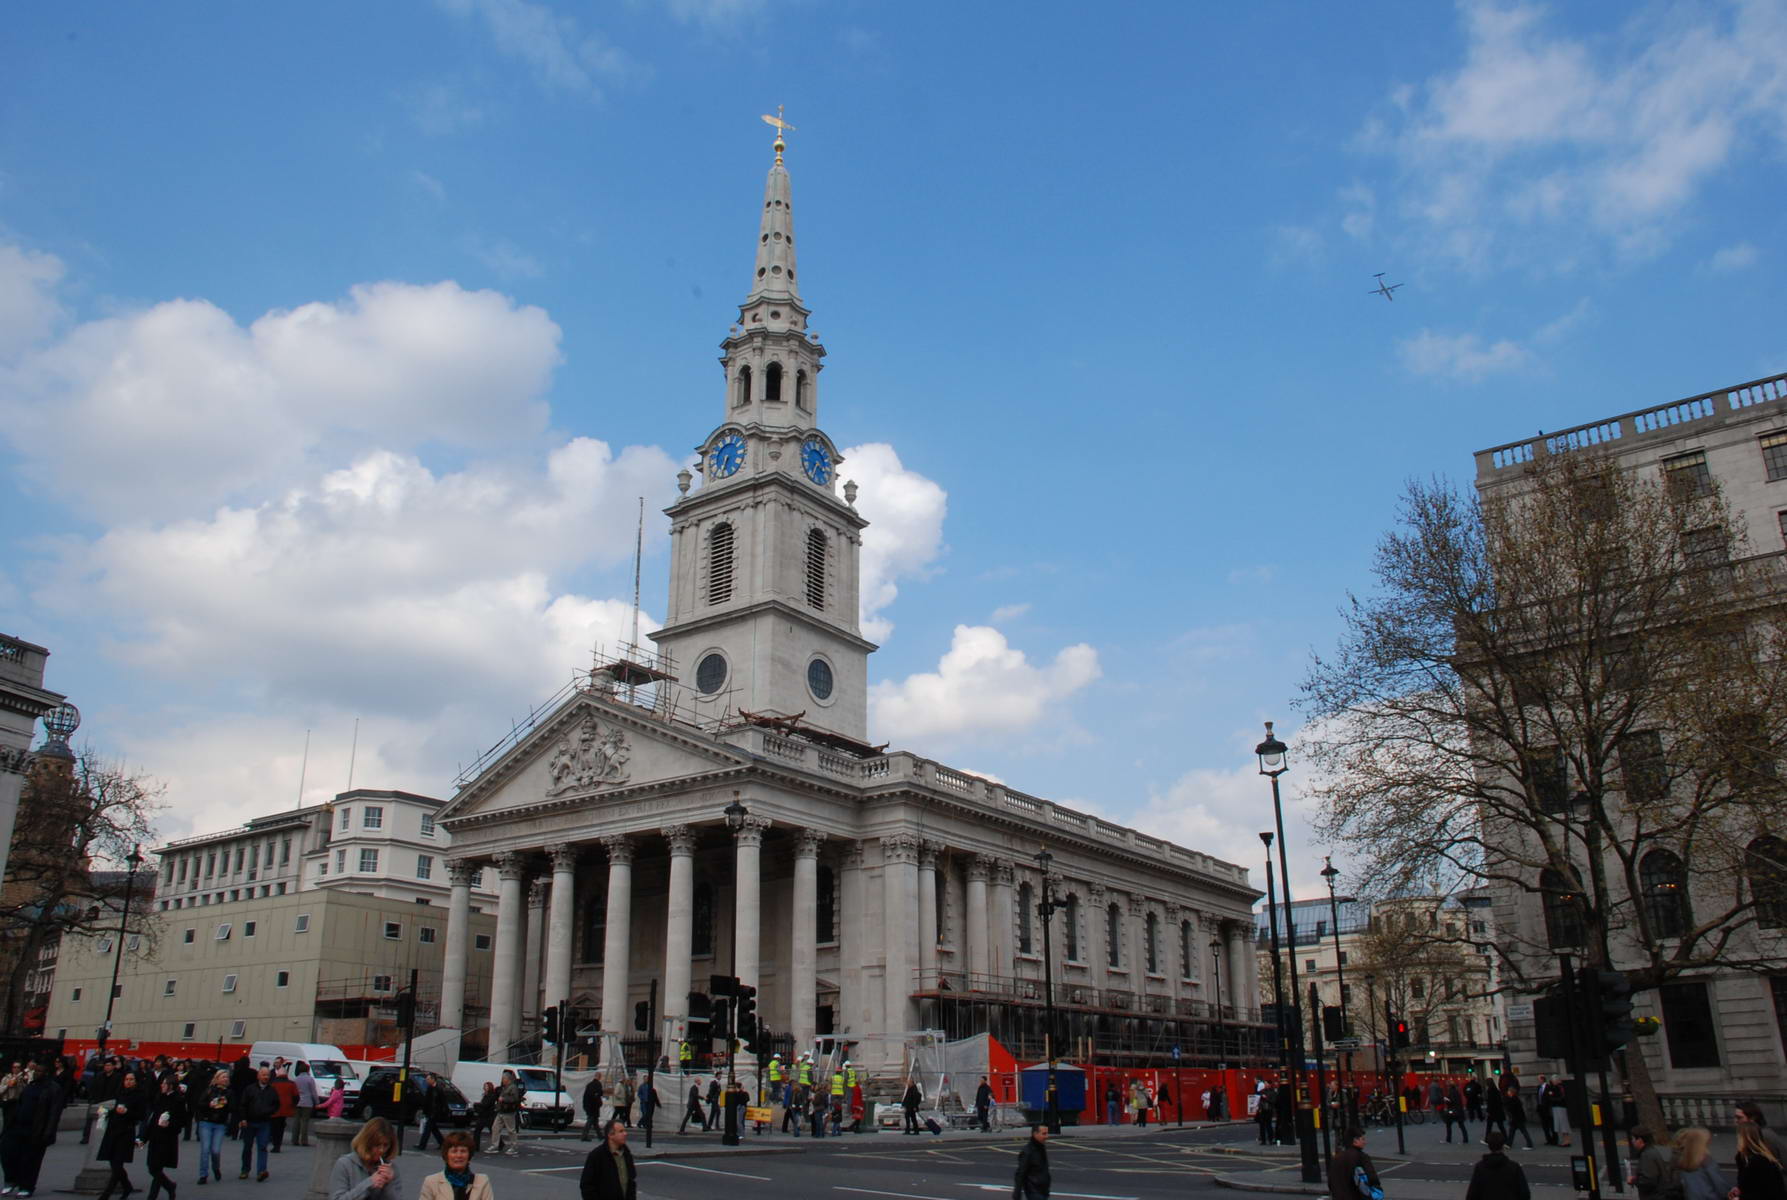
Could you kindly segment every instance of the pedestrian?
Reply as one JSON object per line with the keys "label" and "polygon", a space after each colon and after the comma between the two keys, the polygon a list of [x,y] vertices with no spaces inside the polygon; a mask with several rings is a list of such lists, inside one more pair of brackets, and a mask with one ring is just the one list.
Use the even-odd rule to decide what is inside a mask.
{"label": "pedestrian", "polygon": [[722,1088],[717,1075],[709,1081],[705,1096],[708,1113],[708,1129],[721,1125],[722,1121],[721,1094]]}
{"label": "pedestrian", "polygon": [[1272,1144],[1274,1137],[1273,1129],[1276,1101],[1275,1089],[1262,1081],[1256,1096],[1257,1106],[1254,1115],[1258,1130],[1260,1144]]}
{"label": "pedestrian", "polygon": [[685,1114],[679,1125],[678,1134],[683,1134],[691,1120],[697,1123],[703,1131],[707,1131],[709,1126],[701,1104],[701,1090],[699,1081],[690,1083],[686,1104]]}
{"label": "pedestrian", "polygon": [[473,1135],[480,1140],[493,1129],[495,1115],[496,1088],[492,1081],[484,1081],[479,1099],[472,1104]]}
{"label": "pedestrian", "polygon": [[292,1131],[294,1146],[310,1146],[309,1134],[310,1124],[318,1103],[316,1081],[307,1062],[300,1062],[296,1065],[292,1081],[297,1093]]}
{"label": "pedestrian", "polygon": [[1442,1097],[1440,1114],[1445,1124],[1446,1142],[1450,1144],[1452,1137],[1452,1130],[1454,1123],[1459,1127],[1461,1143],[1468,1145],[1469,1139],[1465,1100],[1457,1086],[1453,1085]]}
{"label": "pedestrian", "polygon": [[327,1098],[319,1108],[319,1114],[326,1119],[339,1119],[343,1114],[345,1108],[346,1096],[345,1083],[338,1077]]}
{"label": "pedestrian", "polygon": [[397,1164],[392,1160],[396,1142],[392,1125],[383,1117],[373,1117],[366,1122],[351,1142],[349,1151],[336,1160],[329,1177],[329,1200],[400,1200],[402,1193]]}
{"label": "pedestrian", "polygon": [[983,1132],[990,1132],[990,1113],[993,1101],[992,1091],[987,1077],[983,1075],[976,1090],[974,1106],[977,1119]]}
{"label": "pedestrian", "polygon": [[494,1200],[489,1176],[473,1173],[470,1163],[477,1143],[474,1135],[464,1131],[452,1131],[443,1137],[440,1148],[444,1166],[442,1171],[424,1178],[417,1200]]}
{"label": "pedestrian", "polygon": [[622,1072],[614,1088],[614,1116],[630,1127],[632,1123],[632,1108],[635,1097],[635,1089],[629,1076]]}
{"label": "pedestrian", "polygon": [[921,1132],[917,1114],[922,1101],[922,1095],[916,1078],[910,1078],[902,1100],[902,1106],[905,1117],[905,1135],[917,1135]]}
{"label": "pedestrian", "polygon": [[861,1086],[859,1082],[850,1087],[849,1108],[851,1119],[850,1131],[854,1134],[860,1134],[862,1130],[862,1122],[866,1114],[866,1106]]}
{"label": "pedestrian", "polygon": [[1550,1114],[1550,1124],[1557,1138],[1557,1144],[1567,1147],[1573,1144],[1572,1130],[1565,1081],[1556,1080],[1551,1083],[1550,1103],[1552,1110]]}
{"label": "pedestrian", "polygon": [[1116,1125],[1121,1123],[1120,1112],[1120,1102],[1117,1086],[1113,1081],[1106,1085],[1105,1094],[1106,1124]]}
{"label": "pedestrian", "polygon": [[524,1101],[524,1093],[514,1072],[506,1069],[501,1074],[501,1086],[496,1090],[491,1140],[486,1152],[493,1153],[502,1152],[510,1156],[517,1156],[519,1147],[518,1134],[519,1115]]}
{"label": "pedestrian", "polygon": [[422,1120],[417,1149],[426,1150],[431,1138],[444,1149],[444,1127],[451,1117],[450,1105],[447,1095],[446,1081],[431,1072],[426,1075],[427,1089],[421,1101]]}
{"label": "pedestrian", "polygon": [[1018,1157],[1014,1178],[1012,1200],[1049,1200],[1052,1183],[1047,1151],[1048,1130],[1046,1125],[1039,1123],[1031,1126],[1030,1135]]}
{"label": "pedestrian", "polygon": [[787,1134],[791,1128],[793,1136],[799,1137],[803,1121],[806,1098],[806,1090],[791,1078],[785,1081],[783,1098],[784,1114],[780,1130]]}
{"label": "pedestrian", "polygon": [[1632,1169],[1627,1181],[1635,1188],[1638,1200],[1661,1200],[1665,1194],[1674,1190],[1675,1177],[1672,1155],[1668,1146],[1657,1142],[1650,1129],[1646,1127],[1634,1127],[1628,1136],[1634,1152]]}
{"label": "pedestrian", "polygon": [[139,1125],[147,1109],[148,1097],[135,1071],[120,1073],[119,1085],[114,1094],[105,1104],[104,1121],[98,1158],[109,1165],[110,1176],[100,1195],[100,1200],[108,1200],[116,1187],[121,1197],[128,1197],[135,1189],[129,1178],[126,1167],[134,1158],[134,1147]]}
{"label": "pedestrian", "polygon": [[28,1197],[34,1193],[45,1152],[54,1139],[60,1110],[58,1087],[52,1073],[43,1064],[31,1064],[22,1069],[23,1081],[13,1104],[6,1114],[4,1131],[0,1133],[0,1163],[4,1163],[6,1195]]}
{"label": "pedestrian", "polygon": [[169,1200],[174,1200],[177,1189],[175,1181],[166,1174],[167,1169],[178,1165],[181,1137],[189,1122],[189,1111],[184,1097],[180,1095],[176,1078],[170,1071],[162,1075],[159,1093],[151,1102],[138,1135],[139,1142],[147,1146],[146,1163],[150,1176],[147,1200],[155,1200],[164,1189]]}
{"label": "pedestrian", "polygon": [[1673,1142],[1673,1164],[1683,1200],[1726,1200],[1731,1189],[1725,1177],[1709,1153],[1711,1132],[1701,1127],[1688,1127],[1678,1131]]}
{"label": "pedestrian", "polygon": [[280,1153],[283,1146],[288,1122],[296,1115],[299,1098],[299,1088],[289,1077],[287,1068],[275,1069],[271,1083],[279,1098],[279,1106],[270,1123],[270,1153]]}
{"label": "pedestrian", "polygon": [[1346,1130],[1343,1148],[1332,1154],[1328,1169],[1328,1186],[1330,1200],[1383,1200],[1382,1184],[1371,1158],[1365,1149],[1366,1133],[1362,1128],[1355,1126]]}
{"label": "pedestrian", "polygon": [[88,1145],[95,1122],[105,1114],[108,1102],[116,1096],[122,1084],[122,1077],[118,1071],[116,1058],[106,1057],[95,1074],[87,1080],[85,1088],[89,1106],[80,1142]]}
{"label": "pedestrian", "polygon": [[1480,1077],[1473,1075],[1466,1083],[1463,1090],[1466,1107],[1466,1115],[1468,1120],[1485,1120],[1484,1106],[1485,1089]]}
{"label": "pedestrian", "polygon": [[1527,1119],[1524,1105],[1518,1086],[1515,1082],[1509,1081],[1505,1086],[1503,1092],[1503,1101],[1507,1122],[1507,1139],[1509,1147],[1513,1148],[1515,1136],[1525,1137],[1529,1150],[1534,1147],[1527,1124]]}
{"label": "pedestrian", "polygon": [[1762,1139],[1774,1152],[1779,1161],[1787,1164],[1787,1138],[1768,1126],[1766,1119],[1759,1105],[1753,1101],[1745,1101],[1738,1104],[1735,1115],[1737,1127],[1741,1130],[1747,1124],[1754,1124],[1760,1132]]}
{"label": "pedestrian", "polygon": [[1147,1102],[1146,1095],[1142,1082],[1138,1079],[1130,1081],[1129,1092],[1129,1104],[1132,1115],[1132,1122],[1138,1127],[1145,1127],[1147,1120]]}
{"label": "pedestrian", "polygon": [[1490,1132],[1484,1139],[1489,1151],[1476,1163],[1464,1200],[1531,1200],[1531,1188],[1522,1168],[1503,1152],[1507,1141],[1501,1132]]}
{"label": "pedestrian", "polygon": [[581,1106],[585,1115],[585,1125],[581,1140],[593,1140],[597,1128],[600,1123],[601,1111],[604,1100],[603,1087],[599,1073],[591,1076],[584,1089],[581,1100]]}
{"label": "pedestrian", "polygon": [[256,1081],[243,1088],[236,1100],[233,1121],[242,1145],[239,1179],[249,1178],[252,1154],[258,1158],[257,1181],[264,1181],[269,1177],[268,1160],[272,1117],[277,1113],[280,1102],[279,1093],[272,1087],[271,1068],[263,1067],[258,1070]]}
{"label": "pedestrian", "polygon": [[1485,1136],[1492,1130],[1500,1130],[1506,1142],[1509,1132],[1506,1119],[1506,1109],[1500,1088],[1492,1084],[1484,1089],[1483,1102],[1486,1113]]}
{"label": "pedestrian", "polygon": [[637,1091],[640,1119],[639,1126],[646,1136],[646,1148],[652,1147],[653,1119],[659,1103],[653,1073],[648,1069]]}
{"label": "pedestrian", "polygon": [[208,1176],[222,1180],[221,1155],[222,1145],[228,1130],[234,1102],[229,1089],[230,1074],[225,1070],[219,1069],[213,1073],[210,1084],[206,1087],[201,1101],[197,1123],[199,1128],[199,1161],[198,1182],[200,1186],[206,1184]]}
{"label": "pedestrian", "polygon": [[1787,1200],[1787,1183],[1783,1179],[1781,1160],[1763,1137],[1763,1127],[1747,1122],[1738,1126],[1738,1147],[1736,1156],[1737,1190],[1743,1200]]}
{"label": "pedestrian", "polygon": [[1554,1123],[1554,1111],[1561,1102],[1561,1089],[1542,1073],[1539,1077],[1536,1099],[1538,1110],[1538,1119],[1547,1145],[1559,1145],[1559,1134]]}
{"label": "pedestrian", "polygon": [[579,1187],[581,1200],[637,1200],[637,1175],[633,1157],[627,1146],[627,1126],[616,1117],[607,1123],[603,1142],[590,1151],[580,1176]]}

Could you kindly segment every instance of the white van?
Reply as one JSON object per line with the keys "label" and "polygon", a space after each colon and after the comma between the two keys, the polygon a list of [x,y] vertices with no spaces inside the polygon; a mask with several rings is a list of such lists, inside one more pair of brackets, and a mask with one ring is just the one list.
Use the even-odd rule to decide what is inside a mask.
{"label": "white van", "polygon": [[526,1064],[473,1062],[463,1060],[456,1063],[452,1073],[452,1082],[474,1106],[482,1096],[484,1083],[489,1082],[500,1088],[503,1071],[513,1071],[525,1092],[520,1123],[526,1127],[562,1129],[569,1126],[576,1118],[576,1111],[569,1094],[557,1086],[552,1068]]}
{"label": "white van", "polygon": [[344,1052],[336,1045],[277,1041],[256,1041],[248,1051],[250,1065],[258,1070],[263,1063],[269,1064],[281,1056],[291,1063],[306,1062],[315,1079],[320,1101],[332,1091],[338,1078],[343,1084],[350,1109],[359,1089],[360,1078]]}

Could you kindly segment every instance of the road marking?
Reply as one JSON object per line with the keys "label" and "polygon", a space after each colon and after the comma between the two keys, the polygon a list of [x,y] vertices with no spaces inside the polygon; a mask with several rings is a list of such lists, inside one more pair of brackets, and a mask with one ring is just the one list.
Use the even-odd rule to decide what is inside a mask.
{"label": "road marking", "polygon": [[770,1182],[772,1178],[696,1166],[679,1162],[653,1159],[640,1161],[639,1166],[660,1165],[757,1181]]}
{"label": "road marking", "polygon": [[[1057,1196],[1073,1198],[1077,1200],[1140,1200],[1134,1196],[1120,1196],[1060,1191],[1051,1191],[1051,1197]],[[1009,1191],[1009,1185],[978,1183],[963,1183],[958,1185],[989,1191]]]}
{"label": "road marking", "polygon": [[846,1192],[901,1198],[899,1200],[946,1200],[946,1198],[914,1194],[841,1186],[835,1186],[834,1190]]}
{"label": "road marking", "polygon": [[520,1172],[526,1174],[537,1174],[572,1171],[580,1171],[584,1168],[580,1166],[572,1166],[549,1168],[542,1168],[528,1169]]}

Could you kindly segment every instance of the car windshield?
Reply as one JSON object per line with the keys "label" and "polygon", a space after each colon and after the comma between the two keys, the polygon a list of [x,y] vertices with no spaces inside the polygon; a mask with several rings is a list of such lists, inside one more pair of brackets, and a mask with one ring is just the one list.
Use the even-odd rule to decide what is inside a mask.
{"label": "car windshield", "polygon": [[312,1059],[309,1064],[313,1074],[350,1079],[355,1077],[354,1071],[349,1064],[338,1060]]}
{"label": "car windshield", "polygon": [[521,1069],[518,1073],[518,1077],[524,1089],[530,1091],[540,1091],[551,1092],[556,1091],[553,1074],[549,1071],[534,1069]]}
{"label": "car windshield", "polygon": [[456,1103],[465,1104],[466,1100],[462,1092],[452,1083],[444,1081],[438,1085],[441,1089],[443,1094],[449,1103]]}

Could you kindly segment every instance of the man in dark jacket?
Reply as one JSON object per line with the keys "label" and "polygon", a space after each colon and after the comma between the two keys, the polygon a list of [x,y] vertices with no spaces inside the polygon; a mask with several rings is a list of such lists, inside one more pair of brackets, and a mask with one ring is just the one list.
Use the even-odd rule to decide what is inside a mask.
{"label": "man in dark jacket", "polygon": [[1330,1200],[1371,1200],[1371,1196],[1358,1185],[1357,1174],[1362,1169],[1371,1188],[1381,1190],[1382,1186],[1374,1165],[1364,1148],[1366,1135],[1363,1129],[1356,1126],[1346,1130],[1343,1148],[1336,1151],[1330,1160],[1328,1170],[1328,1183]]}
{"label": "man in dark jacket", "polygon": [[1630,1132],[1629,1136],[1632,1147],[1635,1152],[1632,1173],[1628,1181],[1634,1186],[1638,1200],[1660,1200],[1674,1180],[1675,1172],[1673,1156],[1667,1144],[1658,1145],[1649,1128],[1637,1127]]}
{"label": "man in dark jacket", "polygon": [[990,1112],[993,1102],[992,1090],[986,1076],[982,1076],[976,1091],[974,1102],[975,1113],[983,1132],[990,1132]]}
{"label": "man in dark jacket", "polygon": [[1488,1151],[1476,1165],[1468,1187],[1465,1200],[1531,1200],[1531,1189],[1522,1167],[1503,1152],[1507,1141],[1501,1132],[1491,1132],[1484,1138]]}
{"label": "man in dark jacket", "polygon": [[270,1068],[261,1068],[255,1081],[243,1088],[236,1101],[234,1120],[242,1145],[240,1179],[248,1179],[252,1155],[258,1150],[258,1179],[263,1182],[269,1176],[267,1169],[272,1120],[279,1110],[281,1101],[278,1091],[273,1087]]}
{"label": "man in dark jacket", "polygon": [[1012,1200],[1048,1200],[1051,1188],[1051,1177],[1046,1146],[1049,1136],[1047,1126],[1039,1123],[1031,1127],[1031,1134],[1018,1158],[1014,1180]]}
{"label": "man in dark jacket", "polygon": [[904,1133],[911,1135],[917,1135],[921,1133],[917,1114],[923,1099],[916,1079],[911,1079],[902,1099],[902,1107],[904,1111],[906,1127]]}
{"label": "man in dark jacket", "polygon": [[619,1118],[612,1118],[606,1123],[604,1141],[589,1153],[580,1176],[580,1200],[637,1200],[637,1180],[634,1160],[627,1146],[627,1128]]}
{"label": "man in dark jacket", "polygon": [[600,1123],[600,1115],[603,1102],[603,1088],[599,1074],[591,1077],[582,1093],[581,1106],[587,1118],[581,1140],[592,1140]]}

